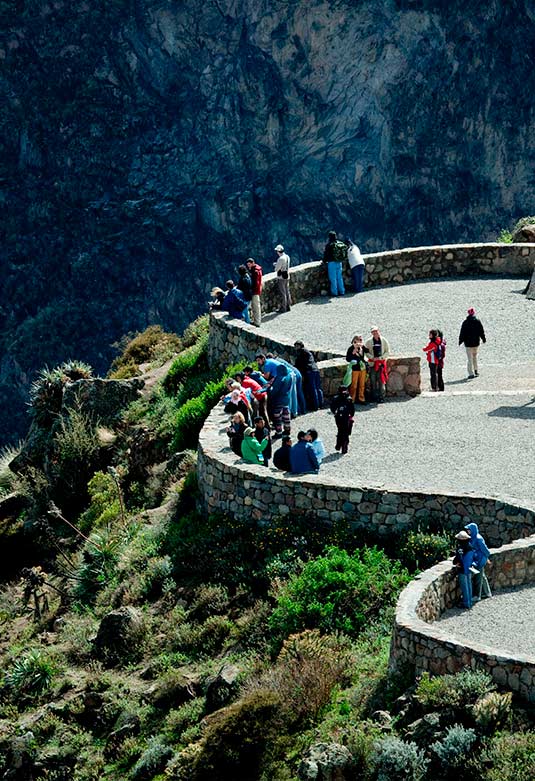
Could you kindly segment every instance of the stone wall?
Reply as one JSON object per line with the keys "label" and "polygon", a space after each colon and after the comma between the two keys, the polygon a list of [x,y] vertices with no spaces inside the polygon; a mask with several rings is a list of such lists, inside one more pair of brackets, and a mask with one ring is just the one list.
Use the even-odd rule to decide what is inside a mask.
{"label": "stone wall", "polygon": [[[446,245],[442,246],[411,248],[364,255],[366,265],[365,286],[370,287],[404,283],[408,281],[453,276],[487,274],[530,275],[534,267],[535,255],[535,244],[496,244]],[[293,301],[299,302],[321,295],[327,295],[329,290],[326,266],[318,262],[300,265],[290,270],[290,284]],[[274,312],[280,306],[276,275],[270,274],[264,277],[264,290],[262,296],[263,312]],[[345,263],[344,278],[351,289],[349,267]]]}
{"label": "stone wall", "polygon": [[[535,652],[530,658],[511,655],[498,649],[475,643],[455,642],[433,622],[445,611],[460,600],[458,580],[451,562],[444,562],[428,570],[410,583],[401,594],[397,607],[390,657],[390,669],[395,670],[409,670],[415,675],[426,671],[432,674],[454,673],[466,668],[487,670],[499,686],[508,688],[523,698],[535,702]],[[492,551],[492,557],[485,569],[492,589],[501,589],[535,583],[535,537],[532,536]]]}
{"label": "stone wall", "polygon": [[469,495],[457,495],[387,490],[339,481],[324,482],[322,474],[287,476],[274,468],[247,464],[230,451],[225,431],[228,418],[220,406],[212,411],[200,434],[198,454],[198,474],[203,507],[208,512],[224,512],[241,519],[268,521],[285,515],[313,517],[328,524],[347,519],[354,528],[384,536],[393,535],[417,526],[427,519],[437,522],[442,528],[454,530],[472,521],[477,523],[491,546],[498,546],[535,532],[535,507],[522,508],[506,500],[491,499]]}

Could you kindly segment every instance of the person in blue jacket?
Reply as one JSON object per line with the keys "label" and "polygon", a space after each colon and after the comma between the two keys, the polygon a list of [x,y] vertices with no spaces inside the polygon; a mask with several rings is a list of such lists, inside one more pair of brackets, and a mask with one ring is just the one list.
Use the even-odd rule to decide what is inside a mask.
{"label": "person in blue jacket", "polygon": [[227,292],[221,304],[221,310],[229,313],[230,317],[237,319],[245,320],[245,314],[248,304],[241,291],[236,288],[232,280],[228,280],[226,283]]}
{"label": "person in blue jacket", "polygon": [[290,374],[285,366],[279,363],[276,368],[276,375],[272,383],[268,389],[268,393],[271,405],[271,413],[276,433],[274,438],[278,438],[284,434],[290,434],[291,425],[290,406],[290,400],[292,383]]}
{"label": "person in blue jacket", "polygon": [[473,523],[469,523],[464,528],[470,535],[470,541],[471,545],[474,550],[474,564],[479,573],[474,575],[473,582],[473,602],[477,602],[483,599],[490,598],[492,594],[488,580],[484,570],[486,564],[490,557],[490,552],[483,537],[479,532],[477,524]]}
{"label": "person in blue jacket", "polygon": [[302,401],[304,405],[304,395],[302,391],[302,378],[300,373],[288,362],[278,357],[276,358],[269,354],[258,353],[256,356],[256,361],[260,369],[268,379],[273,379],[276,375],[277,367],[282,364],[288,369],[289,376],[291,380],[291,388],[289,408],[292,417],[296,417],[300,410],[299,403],[298,386],[300,382]]}
{"label": "person in blue jacket", "polygon": [[291,472],[295,474],[314,472],[316,474],[319,470],[319,463],[313,448],[306,438],[306,432],[300,431],[297,436],[298,442],[291,447],[290,456]]}
{"label": "person in blue jacket", "polygon": [[471,569],[474,564],[474,559],[475,553],[470,543],[470,534],[463,530],[456,535],[456,550],[453,562],[457,568],[457,574],[461,591],[463,607],[467,609],[471,608],[473,603],[472,586],[472,574]]}

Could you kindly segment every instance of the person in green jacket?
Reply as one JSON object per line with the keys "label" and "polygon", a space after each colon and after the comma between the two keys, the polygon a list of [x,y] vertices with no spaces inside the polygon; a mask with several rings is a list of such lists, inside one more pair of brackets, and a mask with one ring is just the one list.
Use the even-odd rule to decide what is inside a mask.
{"label": "person in green jacket", "polygon": [[263,452],[268,445],[269,441],[267,437],[260,442],[254,437],[255,431],[250,426],[244,430],[244,437],[241,446],[242,457],[246,462],[256,464],[264,464],[264,459]]}

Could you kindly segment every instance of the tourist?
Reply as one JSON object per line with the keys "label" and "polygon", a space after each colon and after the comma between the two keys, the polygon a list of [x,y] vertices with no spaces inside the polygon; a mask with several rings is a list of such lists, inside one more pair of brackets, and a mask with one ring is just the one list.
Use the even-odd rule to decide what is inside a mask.
{"label": "tourist", "polygon": [[344,296],[345,290],[343,279],[343,262],[348,258],[348,253],[346,245],[342,242],[337,240],[337,233],[331,230],[328,234],[328,241],[324,249],[323,258],[323,262],[327,264],[327,268],[331,291],[331,296]]}
{"label": "tourist", "polygon": [[290,455],[292,444],[291,436],[287,434],[282,436],[280,448],[274,452],[273,459],[273,464],[278,470],[289,472],[291,469]]}
{"label": "tourist", "polygon": [[306,432],[306,436],[307,440],[311,445],[313,449],[317,459],[319,465],[321,465],[323,459],[326,453],[324,443],[319,437],[317,430],[312,428]]}
{"label": "tourist", "polygon": [[289,408],[292,382],[288,369],[282,364],[277,364],[276,375],[269,387],[268,393],[270,397],[272,418],[276,432],[274,438],[278,438],[285,434],[289,434],[291,426],[291,417]]}
{"label": "tourist", "polygon": [[253,369],[253,366],[248,365],[243,368],[243,373],[246,377],[250,377],[262,386],[265,387],[268,385],[268,382],[260,371]]}
{"label": "tourist", "polygon": [[483,326],[481,322],[475,315],[475,309],[472,307],[467,310],[467,316],[462,324],[459,336],[459,345],[464,343],[467,356],[467,372],[470,379],[479,376],[478,365],[478,357],[477,357],[479,346],[481,342],[486,343],[486,338]]}
{"label": "tourist", "polygon": [[477,524],[473,523],[469,523],[464,528],[469,533],[471,546],[474,550],[474,564],[479,573],[474,574],[473,583],[473,603],[492,596],[490,587],[484,568],[490,557],[490,552],[483,537],[479,532]]}
{"label": "tourist", "polygon": [[351,383],[349,387],[349,392],[353,402],[357,401],[361,404],[365,404],[365,390],[367,375],[367,364],[368,366],[367,356],[369,352],[368,348],[363,344],[363,338],[360,334],[353,337],[352,342],[346,353],[346,360],[351,366]]}
{"label": "tourist", "polygon": [[244,432],[244,435],[241,447],[241,453],[242,457],[247,463],[258,464],[264,464],[264,459],[263,452],[268,446],[269,442],[268,438],[264,438],[260,443],[255,436],[255,432],[253,428],[247,427]]}
{"label": "tourist", "polygon": [[348,452],[349,439],[352,431],[355,409],[354,404],[350,398],[348,388],[343,385],[339,385],[338,394],[334,397],[331,403],[330,408],[334,415],[337,428],[337,435],[335,449],[343,454]]}
{"label": "tourist", "polygon": [[371,328],[371,337],[366,341],[365,345],[370,355],[369,369],[370,385],[373,400],[378,403],[384,402],[386,394],[386,383],[388,378],[387,361],[390,351],[390,347],[388,341],[381,334],[377,325]]}
{"label": "tourist", "polygon": [[239,390],[235,389],[223,399],[225,405],[223,410],[227,413],[232,414],[240,412],[249,426],[250,420],[250,408],[247,403],[243,398]]}
{"label": "tourist", "polygon": [[211,291],[212,300],[208,304],[210,310],[218,309],[222,309],[223,302],[225,298],[225,291],[218,287],[214,287]]}
{"label": "tourist", "polygon": [[267,382],[262,378],[263,384],[254,379],[251,375],[241,371],[234,374],[234,379],[247,391],[251,393],[257,406],[259,413],[265,417],[265,420],[269,420],[267,409]]}
{"label": "tourist", "polygon": [[300,414],[306,414],[306,402],[303,387],[303,378],[300,371],[292,364],[279,356],[275,357],[272,353],[268,353],[266,358],[275,360],[279,363],[286,366],[292,378],[292,389],[290,409],[293,418]]}
{"label": "tourist", "polygon": [[443,355],[442,340],[437,329],[431,329],[429,332],[429,342],[422,350],[426,353],[430,374],[430,382],[432,391],[444,391],[443,372]]}
{"label": "tourist", "polygon": [[269,460],[272,454],[271,439],[271,433],[266,420],[263,416],[260,415],[254,418],[254,435],[258,442],[263,442],[266,438],[268,443],[263,452],[264,462],[265,466],[269,466]]}
{"label": "tourist", "polygon": [[462,596],[462,606],[466,609],[472,608],[472,573],[474,558],[474,551],[470,543],[470,534],[463,530],[456,535],[456,550],[453,562],[457,569],[457,573]]}
{"label": "tourist", "polygon": [[241,456],[241,446],[243,439],[244,433],[247,427],[246,421],[243,414],[241,412],[237,412],[232,416],[230,424],[227,428],[227,434],[229,438],[229,443],[232,450],[236,455]]}
{"label": "tourist", "polygon": [[236,288],[241,291],[243,298],[247,302],[247,306],[244,312],[244,319],[246,323],[250,324],[250,319],[248,307],[252,299],[252,282],[247,267],[243,264],[238,267],[239,280],[236,285]]}
{"label": "tourist", "polygon": [[356,293],[359,293],[363,291],[364,281],[365,263],[361,253],[359,247],[353,243],[351,239],[347,239],[346,243],[348,247],[347,255],[353,283],[353,288]]}
{"label": "tourist", "polygon": [[247,307],[247,303],[243,297],[242,293],[237,289],[232,280],[228,280],[226,283],[227,292],[221,306],[221,310],[228,312],[230,317],[235,319],[244,320]]}
{"label": "tourist", "polygon": [[323,406],[323,394],[321,386],[321,377],[314,356],[310,350],[306,349],[303,342],[299,340],[294,342],[294,346],[297,351],[295,359],[295,367],[300,373],[302,377],[304,395],[306,402],[306,408],[310,411],[316,411]]}
{"label": "tourist", "polygon": [[297,436],[298,442],[291,447],[290,456],[291,472],[294,474],[300,474],[313,472],[317,473],[319,470],[319,464],[314,451],[311,445],[307,440],[306,432],[300,431]]}
{"label": "tourist", "polygon": [[281,297],[281,305],[278,311],[282,313],[289,311],[291,307],[292,303],[289,284],[289,279],[290,257],[284,251],[283,245],[279,244],[274,248],[277,255],[277,260],[274,264],[274,269],[277,275],[280,295]]}
{"label": "tourist", "polygon": [[257,327],[260,327],[261,323],[261,309],[260,298],[262,291],[262,285],[263,271],[260,265],[257,264],[253,258],[247,258],[246,265],[251,278],[252,288],[251,308],[253,324]]}

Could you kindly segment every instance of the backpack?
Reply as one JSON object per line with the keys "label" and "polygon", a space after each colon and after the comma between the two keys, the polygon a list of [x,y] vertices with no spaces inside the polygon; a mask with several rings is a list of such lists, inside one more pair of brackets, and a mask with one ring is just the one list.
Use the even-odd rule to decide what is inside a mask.
{"label": "backpack", "polygon": [[332,255],[333,261],[338,262],[342,262],[348,260],[348,249],[346,245],[342,242],[337,240],[334,244],[332,248]]}
{"label": "backpack", "polygon": [[446,341],[440,332],[439,334],[441,340],[440,344],[437,344],[435,351],[435,356],[437,363],[442,361],[444,359],[446,350]]}

